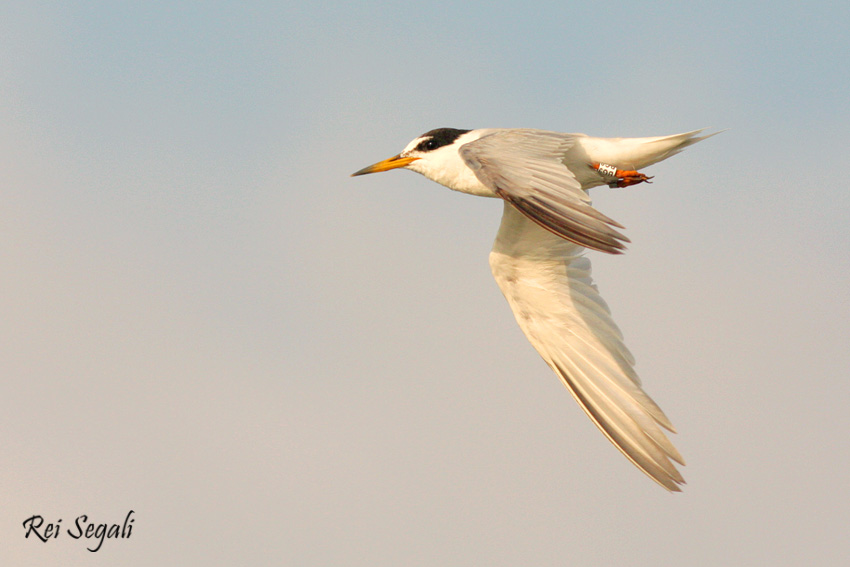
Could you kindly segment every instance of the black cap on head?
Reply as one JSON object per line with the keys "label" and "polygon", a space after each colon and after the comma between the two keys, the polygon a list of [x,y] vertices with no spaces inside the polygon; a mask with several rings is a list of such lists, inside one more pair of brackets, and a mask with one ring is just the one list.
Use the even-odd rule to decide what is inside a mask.
{"label": "black cap on head", "polygon": [[425,133],[420,137],[425,138],[416,146],[415,150],[422,152],[432,151],[444,146],[452,144],[456,139],[471,130],[448,128],[438,128]]}

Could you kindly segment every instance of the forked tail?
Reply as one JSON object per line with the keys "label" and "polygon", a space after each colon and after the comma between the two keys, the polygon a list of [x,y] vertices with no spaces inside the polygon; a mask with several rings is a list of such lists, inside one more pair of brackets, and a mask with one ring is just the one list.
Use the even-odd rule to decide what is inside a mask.
{"label": "forked tail", "polygon": [[682,151],[689,146],[720,133],[718,132],[702,136],[697,135],[705,130],[700,129],[694,131],[673,135],[658,137],[636,138],[632,140],[637,144],[636,153],[640,156],[635,159],[634,169],[640,169],[668,158]]}

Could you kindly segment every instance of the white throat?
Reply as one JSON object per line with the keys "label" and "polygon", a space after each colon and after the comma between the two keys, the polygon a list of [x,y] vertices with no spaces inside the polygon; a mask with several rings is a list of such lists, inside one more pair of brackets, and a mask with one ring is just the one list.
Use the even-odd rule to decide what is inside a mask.
{"label": "white throat", "polygon": [[[459,154],[460,147],[479,138],[487,133],[487,130],[481,129],[468,132],[462,135],[453,143],[430,152],[422,154],[421,158],[409,164],[406,168],[421,174],[429,179],[456,191],[484,197],[498,197],[495,193],[480,182],[472,170],[468,167]],[[415,144],[415,140],[400,155],[416,155],[416,152],[411,151]]]}

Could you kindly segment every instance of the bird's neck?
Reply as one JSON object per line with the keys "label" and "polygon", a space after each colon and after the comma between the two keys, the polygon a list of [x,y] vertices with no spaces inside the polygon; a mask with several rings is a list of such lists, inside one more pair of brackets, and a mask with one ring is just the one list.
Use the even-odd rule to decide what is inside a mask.
{"label": "bird's neck", "polygon": [[453,154],[447,154],[444,159],[436,163],[432,161],[427,168],[419,167],[420,163],[414,160],[407,168],[421,174],[431,180],[456,191],[483,197],[498,197],[495,193],[481,182],[457,153],[455,149],[452,149]]}

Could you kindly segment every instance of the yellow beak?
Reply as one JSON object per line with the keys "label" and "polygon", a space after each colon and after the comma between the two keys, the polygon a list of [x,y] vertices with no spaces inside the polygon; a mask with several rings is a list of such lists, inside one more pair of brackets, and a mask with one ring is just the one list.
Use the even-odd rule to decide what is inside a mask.
{"label": "yellow beak", "polygon": [[402,157],[397,155],[364,168],[350,175],[355,176],[391,170],[392,169],[401,168],[420,158],[416,157]]}

